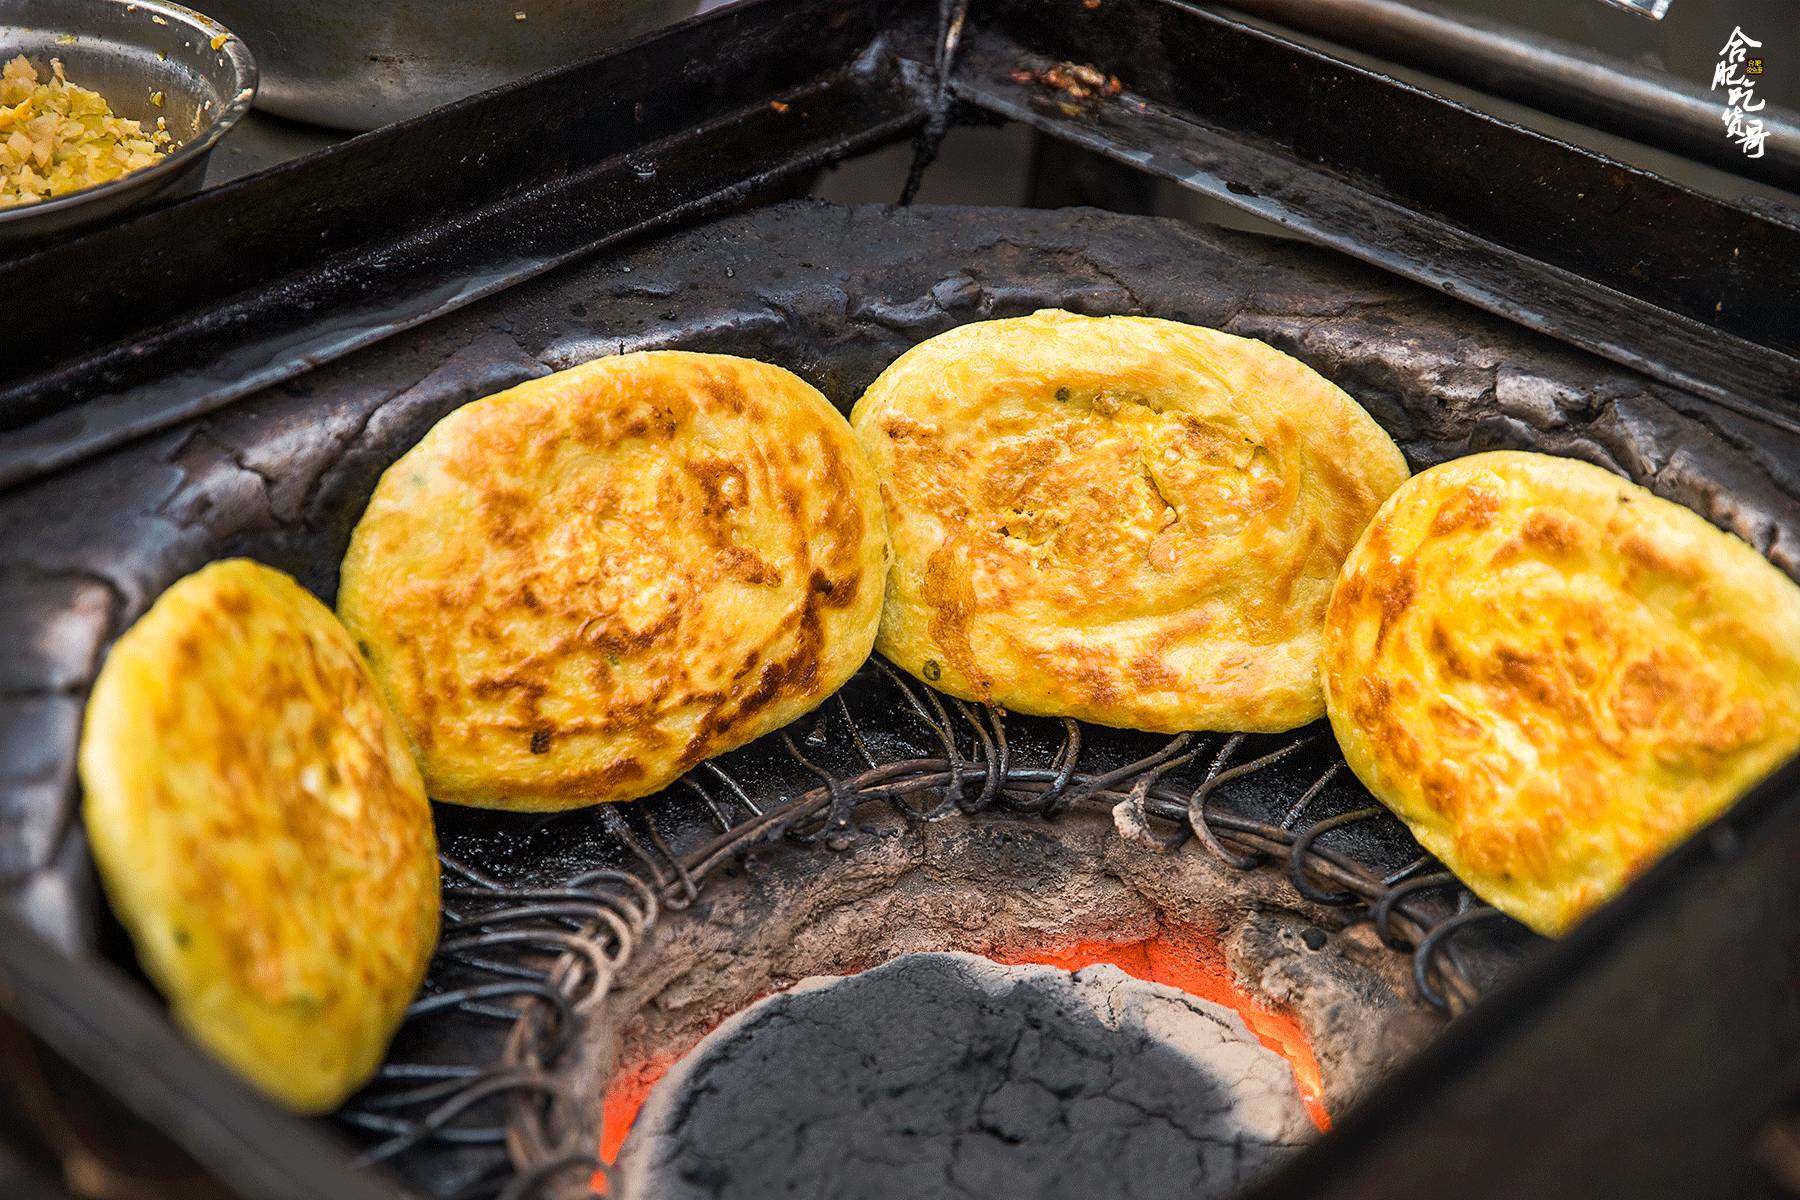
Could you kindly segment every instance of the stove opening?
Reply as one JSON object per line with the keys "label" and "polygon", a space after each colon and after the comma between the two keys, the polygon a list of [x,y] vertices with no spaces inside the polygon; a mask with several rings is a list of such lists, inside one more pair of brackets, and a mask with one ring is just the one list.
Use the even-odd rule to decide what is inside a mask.
{"label": "stove opening", "polygon": [[1136,1176],[1132,1194],[1148,1197],[1232,1196],[1305,1145],[1316,1132],[1286,1060],[1264,1046],[1235,1011],[1100,962],[1076,972],[958,953],[904,954],[863,973],[805,980],[734,1015],[678,1061],[648,1097],[611,1175],[616,1194],[672,1200],[793,1195],[834,1197],[1002,1195],[1079,1198],[1097,1194],[1121,1172]]}
{"label": "stove opening", "polygon": [[[458,1137],[506,1135],[509,1158],[537,1176],[633,1199],[672,1200],[698,1178],[704,1195],[777,1194],[847,1197],[890,1194],[844,1174],[858,1163],[934,1163],[906,1187],[924,1197],[956,1180],[1005,1195],[1009,1174],[1048,1164],[1100,1195],[1127,1181],[1087,1178],[1092,1163],[1143,1161],[1132,1194],[1236,1195],[1278,1157],[1312,1139],[1517,962],[1529,943],[1462,891],[1350,777],[1330,740],[1315,729],[1277,737],[1136,735],[960,707],[961,727],[878,662],[810,721],[713,763],[658,799],[556,816],[525,830],[463,814],[444,842],[462,932],[442,947],[458,964],[401,1051],[418,1061],[353,1116],[393,1135],[371,1153],[408,1153],[433,1126],[485,1103],[453,1129]],[[731,1152],[810,1139],[870,1146],[867,1154],[800,1156],[799,1145],[762,1157],[805,1168],[777,1179],[756,1156],[734,1164]],[[497,1062],[461,1067],[472,1021],[501,1019],[506,1041]],[[1026,1036],[1081,1049],[1071,1074],[1037,1053],[1001,1053]],[[550,867],[512,882],[466,864],[500,859]],[[1110,1095],[1114,1078],[1162,1077],[1168,1085],[1152,1097]],[[1259,1147],[1229,1167],[1206,1156],[1217,1145]],[[515,1022],[491,998],[519,993],[534,997]],[[427,1106],[417,1130],[394,1117],[398,1105]],[[959,967],[913,974],[922,959],[949,954]],[[908,1075],[924,1056],[936,1066],[930,1088]],[[789,1036],[801,1008],[820,1037]],[[844,1113],[879,1118],[852,1129]],[[904,1033],[924,1008],[939,1015]]]}
{"label": "stove opening", "polygon": [[[793,1186],[732,1146],[765,1146],[774,1134],[747,1134],[766,1118],[808,1124],[809,1103],[875,1109],[876,1128],[844,1126],[838,1134],[875,1155],[939,1163],[911,1185],[917,1195],[956,1176],[943,1148],[963,1137],[999,1139],[963,1182],[1003,1179],[1010,1154],[1026,1165],[1056,1161],[1069,1145],[1112,1145],[1092,1157],[1142,1157],[1167,1176],[1171,1195],[1234,1195],[1288,1151],[1317,1136],[1345,1106],[1437,1032],[1443,1020],[1414,989],[1410,958],[1383,944],[1370,921],[1300,899],[1279,871],[1240,871],[1204,853],[1157,854],[1122,838],[1106,815],[1071,812],[1051,823],[996,814],[922,824],[874,816],[859,828],[854,856],[784,843],[757,848],[736,872],[716,879],[687,912],[665,915],[644,952],[615,984],[607,1024],[617,1037],[596,1084],[601,1167],[593,1186],[615,1197],[678,1197],[697,1178],[720,1197]],[[1050,1012],[1070,1028],[1052,1039],[1084,1046],[1085,1074],[1045,1100],[1039,1074],[1053,1069],[1027,1055],[1018,1077],[993,1063],[995,1043],[1045,1020]],[[1148,1073],[1165,1079],[1173,1108],[1107,1122],[1104,1076]],[[920,1004],[894,1004],[857,980],[883,981],[916,998],[922,985],[907,972],[949,953],[958,985],[928,999],[936,1017],[906,1034]],[[906,1073],[926,1049],[947,1057],[931,1090],[954,1125],[926,1135],[903,1114],[919,1089]],[[1217,1055],[1280,1079],[1282,1099],[1243,1107]],[[843,1155],[808,1160],[800,1177],[820,1195],[857,1195]],[[1229,1169],[1196,1154],[1211,1142],[1262,1147]],[[1235,1027],[1221,1045],[1205,1045],[1173,1013],[1210,1028]],[[825,1031],[812,1042],[794,1032],[800,1009]],[[1051,1173],[1078,1180],[1086,1151]],[[986,1094],[1007,1094],[997,1118],[981,1108]],[[1196,1111],[1225,1123],[1217,1129],[1193,1126]],[[819,1071],[840,1091],[826,1099]]]}
{"label": "stove opening", "polygon": [[[991,952],[988,960],[1004,966],[1042,965],[1073,973],[1098,965],[1112,966],[1131,978],[1165,986],[1235,1012],[1258,1041],[1285,1061],[1293,1077],[1296,1092],[1314,1126],[1323,1133],[1331,1122],[1324,1104],[1323,1074],[1306,1034],[1293,1017],[1252,996],[1237,983],[1218,948],[1161,934],[1133,941],[1084,941],[1041,947],[1016,947]],[[625,1065],[614,1073],[603,1104],[600,1149],[601,1163],[613,1166],[643,1105],[658,1082],[686,1054],[664,1050]],[[606,1186],[603,1172],[595,1177],[598,1188]]]}

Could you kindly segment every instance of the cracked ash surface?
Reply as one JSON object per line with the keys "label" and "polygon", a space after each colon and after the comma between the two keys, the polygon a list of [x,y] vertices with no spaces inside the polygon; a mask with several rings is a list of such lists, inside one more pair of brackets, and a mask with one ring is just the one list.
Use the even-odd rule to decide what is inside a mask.
{"label": "cracked ash surface", "polygon": [[1047,966],[1004,966],[964,953],[909,954],[860,975],[809,979],[744,1011],[712,1033],[659,1084],[645,1105],[613,1176],[622,1196],[680,1200],[818,1196],[841,1200],[905,1195],[921,1200],[996,1196],[1186,1198],[1232,1195],[1305,1142],[1313,1132],[1285,1061],[1260,1045],[1231,1010],[1099,965],[1073,975]]}
{"label": "cracked ash surface", "polygon": [[796,370],[845,410],[885,364],[915,343],[959,323],[1059,306],[1086,313],[1146,314],[1192,321],[1263,339],[1303,360],[1354,395],[1400,443],[1414,469],[1475,450],[1517,446],[1583,458],[1619,471],[1744,537],[1792,574],[1800,567],[1800,435],[1650,381],[1431,292],[1303,246],[1094,211],[848,208],[801,201],[734,217],[552,273],[192,421],[0,496],[0,720],[0,897],[69,949],[95,943],[99,903],[75,812],[74,754],[84,696],[108,644],[173,580],[220,556],[244,553],[285,569],[329,601],[349,533],[381,472],[448,411],[499,388],[603,354],[671,346],[752,355]]}

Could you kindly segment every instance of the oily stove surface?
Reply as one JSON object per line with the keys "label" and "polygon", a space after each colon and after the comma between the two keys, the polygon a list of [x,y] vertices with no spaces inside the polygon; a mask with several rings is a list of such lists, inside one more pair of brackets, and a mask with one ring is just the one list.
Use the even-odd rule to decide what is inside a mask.
{"label": "oily stove surface", "polygon": [[[954,324],[1056,305],[1088,313],[1143,313],[1206,324],[1265,340],[1309,363],[1355,396],[1398,441],[1415,469],[1472,451],[1509,446],[1573,455],[1612,467],[1742,535],[1792,575],[1800,565],[1800,437],[1619,369],[1423,290],[1303,247],[1102,212],[860,208],[797,203],[735,217],[606,259],[572,266],[170,431],[0,497],[0,638],[18,650],[0,665],[0,886],[32,923],[67,948],[97,947],[123,962],[130,956],[99,902],[75,810],[74,748],[82,702],[106,645],[174,579],[219,556],[244,553],[288,570],[329,602],[347,537],[380,472],[448,411],[491,391],[602,354],[667,346],[765,358],[799,372],[845,410],[880,369],[909,346]],[[548,884],[631,860],[615,829],[593,813],[548,820],[439,809],[445,850],[507,882]],[[402,1156],[402,1173],[441,1195],[496,1149],[430,1146]],[[500,1040],[493,1022],[477,1015],[404,1033],[395,1055],[459,1052]],[[655,820],[678,853],[712,833],[699,801],[671,795],[633,808]],[[1333,832],[1340,844],[1388,863],[1405,863],[1410,842],[1391,820]],[[743,751],[741,775],[766,796],[792,795],[798,775],[767,746]],[[660,947],[619,981],[620,996],[663,997],[644,981],[668,963]],[[1159,741],[1103,733],[1092,747],[1120,762],[1154,750]],[[1275,812],[1306,783],[1293,773],[1271,777],[1263,806]],[[1354,804],[1355,785],[1339,778],[1327,803]]]}

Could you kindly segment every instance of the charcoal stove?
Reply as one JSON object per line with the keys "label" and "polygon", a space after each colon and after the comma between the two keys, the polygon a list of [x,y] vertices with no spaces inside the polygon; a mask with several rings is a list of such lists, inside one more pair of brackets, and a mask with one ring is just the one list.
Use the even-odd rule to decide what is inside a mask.
{"label": "charcoal stove", "polygon": [[[21,313],[0,388],[0,608],[16,653],[6,666],[0,987],[22,1064],[11,1107],[29,1109],[48,1149],[116,1191],[126,1163],[165,1194],[317,1197],[586,1195],[614,1083],[799,975],[860,971],[895,953],[949,948],[1019,961],[1054,943],[1182,938],[1223,957],[1252,999],[1294,1014],[1321,1061],[1333,1130],[1260,1185],[1260,1195],[1778,1195],[1800,1068],[1795,852],[1800,846],[1800,771],[1785,769],[1565,941],[1548,947],[1471,901],[1343,771],[1328,738],[1153,738],[1017,718],[944,700],[873,663],[816,717],[701,769],[663,797],[544,820],[440,808],[448,920],[430,981],[379,1080],[323,1126],[277,1113],[172,1033],[98,900],[73,806],[72,753],[80,703],[103,648],[168,582],[210,558],[243,553],[285,568],[328,599],[350,526],[381,470],[443,414],[478,395],[599,354],[666,346],[745,353],[789,365],[844,407],[901,349],[956,323],[1054,306],[1188,319],[1271,341],[1356,395],[1420,466],[1479,449],[1519,445],[1614,467],[1744,536],[1791,574],[1800,570],[1798,226],[1701,197],[1221,19],[1153,0],[976,4],[971,10],[762,0],[0,267],[8,282],[91,276],[104,263],[111,286]],[[697,225],[822,163],[912,133],[983,113],[1008,117],[1250,208],[1326,245],[1324,250],[1098,213],[776,206]],[[1043,67],[1066,57],[1121,79],[1119,92],[1072,99],[1042,85]],[[1382,1003],[1344,1007],[1308,963],[1313,939]],[[897,921],[897,899],[941,898],[932,920]],[[1383,133],[1396,120],[1421,134],[1403,153]],[[1257,86],[1272,71],[1298,83],[1281,97]],[[1108,889],[1079,883],[1098,861]]]}

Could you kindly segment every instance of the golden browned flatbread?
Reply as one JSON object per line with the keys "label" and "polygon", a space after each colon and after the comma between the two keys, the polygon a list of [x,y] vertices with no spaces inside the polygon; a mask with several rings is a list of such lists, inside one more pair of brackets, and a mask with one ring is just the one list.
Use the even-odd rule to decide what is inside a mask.
{"label": "golden browned flatbread", "polygon": [[697,763],[789,722],[837,689],[867,657],[878,617],[888,544],[876,484],[843,419],[813,387],[779,367],[737,357],[652,351],[598,360],[477,401],[447,416],[382,476],[344,559],[339,605],[418,750],[429,791],[437,799],[486,807],[547,810],[635,798],[661,789]]}
{"label": "golden browned flatbread", "polygon": [[279,1100],[302,1111],[330,1111],[373,1073],[425,969],[438,929],[438,870],[429,805],[405,740],[351,641],[329,610],[281,572],[240,559],[218,562],[174,584],[112,648],[91,693],[79,755],[85,825],[103,883],[146,971],[168,998],[174,1017],[207,1049]]}
{"label": "golden browned flatbread", "polygon": [[913,674],[954,695],[1027,712],[1164,732],[1197,729],[1276,731],[1304,724],[1323,713],[1318,676],[1319,632],[1331,583],[1361,528],[1408,472],[1398,448],[1351,398],[1300,362],[1260,342],[1164,320],[1124,317],[1090,318],[1053,310],[954,328],[912,349],[884,371],[855,406],[851,424],[882,481],[896,555],[877,648]]}
{"label": "golden browned flatbread", "polygon": [[1594,465],[1509,450],[1476,455],[1424,471],[1393,494],[1352,552],[1334,591],[1326,626],[1324,676],[1329,716],[1350,765],[1372,792],[1409,823],[1420,842],[1483,898],[1541,932],[1558,934],[1800,748],[1800,588],[1744,543],[1686,510]]}

